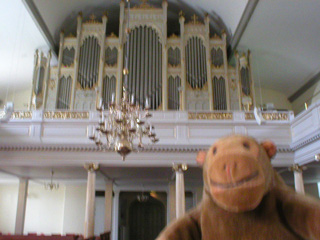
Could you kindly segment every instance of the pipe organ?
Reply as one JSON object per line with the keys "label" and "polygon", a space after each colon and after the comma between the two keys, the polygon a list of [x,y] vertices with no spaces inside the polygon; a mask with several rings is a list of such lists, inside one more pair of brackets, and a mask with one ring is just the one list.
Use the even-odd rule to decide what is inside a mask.
{"label": "pipe organ", "polygon": [[[179,36],[175,35],[167,36],[167,11],[168,3],[164,0],[160,9],[149,5],[146,1],[130,9],[130,26],[127,30],[128,11],[124,5],[124,1],[120,1],[119,37],[114,34],[106,36],[108,16],[102,16],[102,21],[98,20],[92,15],[88,21],[84,21],[81,13],[77,18],[77,36],[60,34],[60,44],[57,67],[50,67],[48,63],[50,58],[37,51],[35,61],[32,94],[30,102],[30,106],[37,109],[42,108],[49,110],[61,109],[68,110],[94,110],[97,99],[102,98],[107,108],[114,93],[118,103],[122,95],[124,59],[129,48],[128,63],[128,88],[138,104],[144,106],[146,96],[150,99],[152,110],[159,110],[244,110],[252,109],[255,105],[250,54],[244,55],[235,54],[236,62],[235,66],[228,65],[227,56],[227,44],[225,32],[219,36],[210,34],[209,21],[209,16],[205,15],[204,22],[198,20],[196,15],[186,20],[182,12],[179,16],[180,30]],[[130,45],[126,45],[125,31],[129,31]]]}

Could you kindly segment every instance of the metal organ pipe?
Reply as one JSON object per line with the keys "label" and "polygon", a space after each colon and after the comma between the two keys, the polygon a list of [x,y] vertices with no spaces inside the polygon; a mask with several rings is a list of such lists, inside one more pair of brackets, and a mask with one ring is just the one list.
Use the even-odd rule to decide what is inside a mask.
{"label": "metal organ pipe", "polygon": [[130,36],[132,33],[133,38],[131,51],[129,52],[133,52],[132,58],[130,59],[132,63],[132,69],[130,70],[131,74],[132,72],[130,81],[132,81],[130,92],[135,95],[135,99],[137,100],[136,92],[135,88],[137,79],[135,79],[136,75],[136,71],[137,67],[136,61],[137,51],[136,53],[137,47],[137,32],[135,28],[131,33]]}
{"label": "metal organ pipe", "polygon": [[199,57],[200,55],[199,60],[199,73],[201,81],[200,82],[200,88],[202,88],[203,87],[205,83],[204,78],[204,70],[203,66],[206,62],[206,59],[202,57],[204,57],[202,50],[202,48],[201,43],[199,38],[197,44],[198,45]]}
{"label": "metal organ pipe", "polygon": [[[161,104],[162,96],[162,66],[161,55],[162,47],[158,35],[155,30],[150,27],[144,26],[133,28],[129,36],[130,36],[129,53],[129,65],[128,88],[131,93],[135,95],[136,102],[137,102],[142,106],[144,106],[146,97],[150,97],[151,108],[156,109]],[[125,47],[127,47],[127,43],[125,43]]]}
{"label": "metal organ pipe", "polygon": [[[153,75],[151,87],[151,92],[152,96],[153,96],[154,96],[156,91],[155,90],[156,70],[155,72],[157,62],[156,53],[156,47],[155,49],[156,43],[156,39],[155,32],[152,32],[152,38],[153,54],[153,60],[152,71]],[[152,97],[151,102],[152,102],[152,109],[156,108],[155,107],[155,99],[156,98]]]}
{"label": "metal organ pipe", "polygon": [[197,82],[197,86],[201,89],[202,87],[201,64],[201,54],[199,46],[199,39],[197,36],[195,39],[195,43],[196,47],[194,51],[195,51],[194,54],[196,63],[196,67],[197,73],[196,72],[197,79],[196,77]]}
{"label": "metal organ pipe", "polygon": [[134,65],[133,58],[134,54],[132,50],[133,49],[134,39],[134,33],[133,33],[129,35],[130,39],[130,44],[129,48],[131,49],[131,51],[129,50],[129,61],[128,61],[130,72],[129,70],[128,80],[128,84],[127,82],[128,86],[129,92],[132,92],[133,86],[133,63]]}
{"label": "metal organ pipe", "polygon": [[207,80],[207,67],[205,48],[201,39],[197,37],[193,37],[188,40],[187,45],[185,48],[186,52],[186,64],[187,80],[191,86],[193,88],[197,88],[199,87],[200,89],[206,84]]}
{"label": "metal organ pipe", "polygon": [[78,81],[80,84],[82,88],[90,88],[90,89],[94,86],[98,79],[99,62],[100,56],[100,46],[96,37],[90,36],[85,39],[80,49],[80,60],[78,74]]}
{"label": "metal organ pipe", "polygon": [[[152,78],[151,74],[152,72],[152,43],[153,45],[152,36],[152,29],[150,28],[148,28],[148,35],[149,49],[148,51],[149,55],[149,61],[148,70],[149,68],[148,75],[148,80],[147,91],[150,98],[151,95],[151,86]],[[151,105],[151,102],[150,103]]]}

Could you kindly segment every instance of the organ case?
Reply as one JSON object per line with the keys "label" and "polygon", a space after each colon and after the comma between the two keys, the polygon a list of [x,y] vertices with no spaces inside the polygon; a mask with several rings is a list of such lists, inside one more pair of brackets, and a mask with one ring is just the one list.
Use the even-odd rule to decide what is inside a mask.
{"label": "organ case", "polygon": [[[130,40],[128,60],[128,88],[131,94],[134,94],[138,104],[143,106],[145,97],[150,98],[152,110],[217,110],[221,111],[230,110],[250,110],[255,104],[254,99],[253,82],[249,57],[236,55],[236,63],[235,67],[229,65],[227,59],[227,46],[226,33],[222,32],[221,37],[216,35],[210,36],[209,15],[205,15],[203,23],[195,15],[190,19],[186,20],[183,13],[179,14],[180,35],[167,36],[167,14],[168,2],[162,1],[162,8],[154,7],[145,2],[130,9]],[[105,14],[100,22],[92,15],[89,20],[84,21],[81,12],[77,18],[77,36],[66,36],[62,31],[60,35],[60,44],[57,67],[52,67],[47,79],[45,108],[49,110],[61,109],[66,110],[94,110],[98,98],[102,98],[107,108],[113,92],[118,103],[122,95],[123,75],[122,71],[127,48],[125,34],[127,23],[128,9],[125,9],[124,1],[120,1],[119,37],[114,34],[106,36],[108,18]],[[39,90],[39,81],[33,81],[34,89]],[[33,90],[33,97],[37,92]]]}

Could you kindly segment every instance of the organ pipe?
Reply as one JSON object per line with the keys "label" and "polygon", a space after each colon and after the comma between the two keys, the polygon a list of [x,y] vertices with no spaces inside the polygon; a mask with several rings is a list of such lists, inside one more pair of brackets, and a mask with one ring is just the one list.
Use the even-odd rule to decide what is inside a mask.
{"label": "organ pipe", "polygon": [[180,96],[179,89],[181,85],[181,80],[179,76],[176,76],[174,79],[171,75],[168,80],[169,86],[168,90],[169,92],[168,96],[169,100],[168,102],[168,106],[170,110],[179,110],[180,106]]}
{"label": "organ pipe", "polygon": [[226,94],[225,79],[221,76],[219,79],[215,76],[214,75],[213,82],[214,106],[214,110],[227,110],[227,103]]}
{"label": "organ pipe", "polygon": [[59,82],[58,93],[57,105],[57,109],[65,109],[63,110],[69,109],[70,103],[71,89],[72,79],[70,76],[67,78],[66,79],[63,75]]}
{"label": "organ pipe", "polygon": [[[161,98],[162,90],[161,88],[162,84],[162,59],[161,52],[162,46],[159,41],[159,37],[156,31],[150,27],[144,26],[133,28],[129,35],[130,38],[128,62],[129,69],[128,88],[131,93],[135,95],[135,99],[140,105],[144,107],[146,97],[151,97],[151,109],[157,109],[161,103],[162,97]],[[126,43],[124,47],[127,47]]]}
{"label": "organ pipe", "polygon": [[186,48],[186,57],[187,65],[186,63],[187,75],[187,80],[189,84],[190,84],[193,89],[198,88],[202,89],[202,87],[206,84],[207,80],[207,76],[206,57],[205,48],[201,39],[197,37],[192,37],[188,40]]}
{"label": "organ pipe", "polygon": [[80,83],[81,87],[85,89],[86,88],[92,89],[93,87],[97,82],[98,81],[100,52],[100,46],[96,37],[90,36],[84,40],[84,41],[81,47],[80,48],[80,58],[78,74],[78,82]]}
{"label": "organ pipe", "polygon": [[105,76],[105,78],[103,80],[102,96],[105,108],[105,109],[109,108],[109,105],[111,101],[111,97],[114,92],[115,94],[116,86],[116,80],[115,76],[113,76],[110,78],[109,76]]}

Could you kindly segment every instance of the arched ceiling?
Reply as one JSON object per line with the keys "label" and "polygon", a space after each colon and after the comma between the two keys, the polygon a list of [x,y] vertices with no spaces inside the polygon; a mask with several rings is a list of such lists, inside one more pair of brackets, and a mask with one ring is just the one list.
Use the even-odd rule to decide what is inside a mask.
{"label": "arched ceiling", "polygon": [[[59,33],[63,28],[66,33],[71,32],[75,33],[76,25],[76,17],[81,10],[85,19],[88,18],[93,12],[99,19],[105,11],[107,11],[108,17],[107,33],[113,32],[117,34],[119,27],[119,12],[120,8],[119,4],[120,0],[97,0],[93,1],[87,0],[57,0],[53,1],[43,0],[33,0],[34,5],[39,11],[50,33],[53,37],[55,44],[57,44],[59,40]],[[181,10],[185,13],[187,22],[193,14],[198,15],[200,19],[203,19],[204,14],[208,13],[210,18],[211,34],[215,33],[220,34],[223,29],[228,33],[228,40],[230,41],[232,35],[235,31],[247,3],[247,0],[239,0],[235,1],[231,0],[202,0],[198,1],[182,0],[168,0],[168,34],[174,33],[179,34],[179,13]],[[160,8],[162,1],[160,0],[149,0],[148,4]],[[133,6],[141,3],[141,0],[132,0],[131,5]]]}

